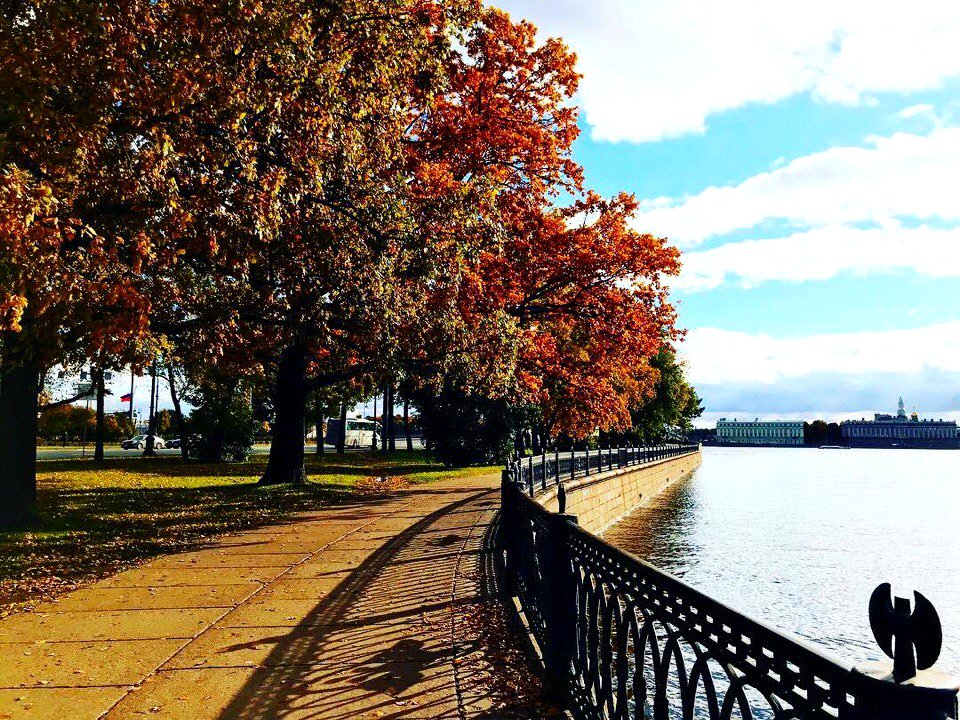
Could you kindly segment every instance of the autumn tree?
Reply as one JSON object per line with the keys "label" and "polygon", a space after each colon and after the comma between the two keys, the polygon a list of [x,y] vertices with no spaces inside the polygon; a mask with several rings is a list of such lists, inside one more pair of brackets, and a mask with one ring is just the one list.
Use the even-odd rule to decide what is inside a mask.
{"label": "autumn tree", "polygon": [[[309,391],[345,383],[434,387],[445,377],[456,377],[463,390],[538,406],[552,429],[577,434],[627,421],[629,404],[650,391],[655,375],[647,359],[673,337],[673,316],[659,278],[676,270],[676,254],[661,241],[630,229],[631,197],[605,200],[583,190],[581,172],[570,156],[578,125],[571,101],[578,79],[573,55],[558,40],[537,41],[536,30],[474,0],[343,0],[338,3],[128,0],[118,4],[79,3],[65,7],[7,0],[0,30],[0,290],[5,378],[0,387],[0,432],[34,411],[37,369],[68,358],[84,357],[101,364],[152,360],[174,347],[178,356],[202,358],[227,376],[265,377],[272,388],[273,438],[264,483],[303,481],[303,429]],[[28,515],[34,480],[26,470],[4,476],[13,518]],[[17,441],[15,464],[32,469],[33,451]],[[558,205],[561,195],[577,198],[568,208]]]}
{"label": "autumn tree", "polygon": [[[8,0],[0,2],[0,355],[0,420],[3,499],[0,524],[19,524],[30,518],[35,497],[35,427],[39,370],[52,365],[87,360],[101,366],[151,361],[176,329],[200,319],[186,315],[184,298],[200,290],[208,271],[203,262],[215,256],[223,239],[256,246],[274,230],[290,197],[284,190],[284,170],[264,161],[276,148],[281,117],[313,62],[317,33],[341,10],[338,5],[289,2],[268,5],[220,0],[199,4],[185,1],[126,0],[119,3],[80,2],[66,5]],[[213,344],[213,354],[231,339],[228,333]]]}
{"label": "autumn tree", "polygon": [[478,3],[397,2],[343,4],[341,14],[327,18],[315,37],[316,57],[279,126],[275,144],[261,158],[257,174],[282,176],[282,191],[297,200],[284,210],[274,230],[257,238],[226,238],[214,254],[182,262],[198,276],[200,290],[184,300],[185,315],[197,319],[184,334],[186,343],[218,349],[212,359],[224,365],[257,362],[273,386],[273,441],[263,483],[298,482],[304,480],[302,430],[310,391],[351,382],[396,383],[406,367],[434,349],[425,343],[425,333],[449,317],[462,264],[477,233],[463,232],[479,224],[477,208],[489,203],[491,185],[487,177],[452,179],[444,167],[424,156],[417,142],[420,118],[431,113],[436,97],[447,88],[447,65],[456,54],[456,35],[475,21]]}
{"label": "autumn tree", "polygon": [[101,352],[116,352],[118,337],[141,326],[143,306],[124,271],[143,259],[145,253],[133,243],[123,249],[97,227],[93,217],[100,163],[98,148],[108,131],[105,120],[118,85],[132,81],[96,59],[103,48],[103,22],[95,6],[78,4],[67,8],[27,2],[7,2],[0,4],[0,334],[0,430],[5,440],[0,446],[0,526],[20,525],[31,519],[36,495],[35,461],[38,400],[45,368],[58,364],[78,363]]}
{"label": "autumn tree", "polygon": [[[637,201],[625,193],[608,200],[583,189],[581,169],[571,160],[571,146],[577,135],[576,113],[570,102],[578,82],[573,55],[557,40],[538,44],[535,28],[528,23],[515,23],[499,11],[489,9],[464,43],[471,62],[454,63],[451,83],[457,90],[425,123],[421,137],[427,157],[443,158],[452,177],[490,176],[496,187],[493,205],[499,242],[486,244],[470,263],[458,290],[458,317],[472,346],[463,376],[467,388],[496,397],[505,393],[516,405],[531,403],[539,408],[550,433],[583,437],[598,428],[629,427],[630,409],[652,394],[658,371],[649,363],[665,342],[676,339],[675,316],[662,279],[679,271],[678,253],[663,240],[637,231],[630,225]],[[576,198],[566,206],[557,202],[562,193]]]}
{"label": "autumn tree", "polygon": [[671,347],[665,345],[650,361],[650,365],[657,373],[653,396],[632,411],[632,426],[628,435],[631,441],[638,441],[645,444],[659,442],[665,439],[672,428],[686,433],[692,429],[692,420],[700,416],[703,411],[700,398],[685,376],[684,367]]}

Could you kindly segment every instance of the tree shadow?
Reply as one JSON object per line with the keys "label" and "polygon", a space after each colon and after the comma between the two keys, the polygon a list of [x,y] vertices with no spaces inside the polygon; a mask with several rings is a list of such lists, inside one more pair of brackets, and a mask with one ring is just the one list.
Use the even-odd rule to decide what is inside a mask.
{"label": "tree shadow", "polygon": [[462,514],[483,492],[454,502],[412,524],[377,549],[277,643],[261,667],[237,693],[219,717],[263,720],[293,715],[315,718],[352,718],[359,710],[385,718],[405,717],[414,709],[419,715],[456,705],[456,690],[448,664],[453,660],[449,626],[451,609],[458,603],[449,590],[459,557],[456,553],[432,553],[428,541],[431,529],[447,524],[463,526]]}
{"label": "tree shadow", "polygon": [[[494,542],[488,533],[474,533],[473,518],[496,503],[488,491],[453,502],[413,524],[383,544],[284,635],[259,640],[254,645],[276,644],[219,716],[223,720],[264,720],[294,716],[319,720],[360,716],[393,719],[412,717],[465,717],[461,695],[465,693],[471,706],[496,705],[501,709],[467,717],[502,718],[548,718],[535,699],[503,699],[516,684],[515,673],[528,676],[539,693],[537,674],[520,651],[504,665],[501,645],[519,644],[502,622],[487,623],[491,607],[498,607]],[[458,552],[452,552],[453,536],[459,541]],[[220,624],[230,628],[229,615]]]}

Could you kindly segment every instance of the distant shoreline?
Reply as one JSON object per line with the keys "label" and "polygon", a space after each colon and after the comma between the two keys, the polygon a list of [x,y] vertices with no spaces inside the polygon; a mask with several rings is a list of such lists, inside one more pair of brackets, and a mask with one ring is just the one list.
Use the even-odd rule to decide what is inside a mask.
{"label": "distant shoreline", "polygon": [[926,446],[896,445],[877,445],[873,446],[851,445],[831,445],[827,446],[811,444],[795,445],[764,443],[726,443],[701,441],[704,447],[743,448],[766,448],[789,449],[822,449],[883,450],[960,450],[960,445]]}

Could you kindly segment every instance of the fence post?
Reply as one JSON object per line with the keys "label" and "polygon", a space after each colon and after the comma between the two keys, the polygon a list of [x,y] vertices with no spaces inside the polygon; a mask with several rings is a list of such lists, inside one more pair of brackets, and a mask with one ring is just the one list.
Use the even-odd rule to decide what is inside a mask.
{"label": "fence post", "polygon": [[570,458],[570,478],[571,480],[575,479],[576,467],[575,449],[571,445]]}
{"label": "fence post", "polygon": [[586,445],[585,452],[585,476],[590,476],[590,452],[589,445]]}
{"label": "fence post", "polygon": [[882,662],[873,667],[853,669],[853,673],[872,685],[871,692],[864,694],[867,699],[864,716],[874,720],[944,720],[958,717],[957,695],[959,689],[956,680],[938,671],[925,671],[912,678],[909,685],[895,682],[878,667]]}
{"label": "fence post", "polygon": [[558,448],[559,447],[555,447],[555,474],[555,484],[559,484],[560,480],[560,452]]}
{"label": "fence post", "polygon": [[852,674],[855,683],[861,686],[860,696],[863,714],[871,720],[942,720],[958,717],[958,694],[960,686],[956,678],[933,668],[940,655],[943,635],[939,614],[929,600],[916,591],[912,602],[904,597],[892,597],[890,583],[883,583],[874,590],[869,602],[869,618],[874,637],[889,659],[854,667]]}
{"label": "fence post", "polygon": [[546,454],[546,448],[544,447],[541,454],[541,472],[542,476],[541,479],[542,489],[546,490],[548,482],[547,477]]}
{"label": "fence post", "polygon": [[511,494],[516,486],[515,485],[510,461],[502,472],[501,492],[500,535],[499,539],[504,555],[504,574],[503,593],[506,598],[512,598],[516,593],[517,562],[516,535],[517,529],[512,509],[513,505]]}
{"label": "fence post", "polygon": [[571,530],[578,524],[576,516],[560,513],[549,515],[549,550],[546,556],[550,562],[545,569],[548,601],[546,622],[547,626],[547,646],[544,650],[544,661],[545,669],[543,691],[546,702],[564,705],[569,698],[573,656],[576,639],[576,584],[569,543]]}

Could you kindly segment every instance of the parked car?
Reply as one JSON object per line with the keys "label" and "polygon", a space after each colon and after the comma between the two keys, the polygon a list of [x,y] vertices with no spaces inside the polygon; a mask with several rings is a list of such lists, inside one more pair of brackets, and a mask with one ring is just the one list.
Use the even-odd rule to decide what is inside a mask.
{"label": "parked car", "polygon": [[173,438],[165,441],[165,447],[172,449],[181,449],[181,440],[178,436],[177,438]]}
{"label": "parked car", "polygon": [[[135,449],[142,450],[146,448],[147,439],[148,435],[142,434],[123,441],[120,446],[124,449]],[[166,446],[163,438],[154,435],[154,449],[164,449]]]}

